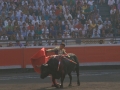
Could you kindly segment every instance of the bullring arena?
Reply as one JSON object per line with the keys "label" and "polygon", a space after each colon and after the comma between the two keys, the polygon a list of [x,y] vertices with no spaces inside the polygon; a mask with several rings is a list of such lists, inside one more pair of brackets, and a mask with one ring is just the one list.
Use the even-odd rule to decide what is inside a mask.
{"label": "bullring arena", "polygon": [[[120,56],[119,55],[120,49],[119,45],[102,45],[104,46],[98,45],[88,45],[84,46],[80,45],[82,46],[74,46],[76,47],[71,46],[67,46],[66,49],[68,53],[72,52],[76,54],[79,59],[80,69],[80,79],[81,85],[79,86],[77,86],[76,74],[74,72],[72,73],[73,79],[72,86],[70,87],[68,87],[69,81],[69,79],[67,75],[64,82],[64,86],[63,90],[75,90],[73,89],[80,90],[119,90],[120,86],[120,77],[119,60]],[[40,47],[29,47],[25,48],[9,48],[0,49],[1,60],[0,67],[0,90],[56,90],[56,88],[50,86],[52,85],[50,76],[45,79],[40,79],[40,75],[33,70],[32,67],[30,60],[32,55],[40,50]],[[83,54],[87,55],[87,57],[85,56],[83,56]],[[48,48],[53,48],[51,47],[45,47]],[[78,52],[77,50],[79,50],[79,54]],[[109,57],[107,56],[108,54],[109,56]],[[60,80],[57,81],[60,82]],[[88,50],[90,51],[85,51]],[[28,70],[30,69],[31,71]]]}
{"label": "bullring arena", "polygon": [[[47,49],[53,48],[60,45],[61,43],[65,43],[66,46],[65,49],[68,53],[74,53],[78,58],[80,69],[80,81],[81,85],[77,87],[77,78],[75,72],[72,73],[73,78],[72,82],[72,86],[68,87],[69,82],[69,78],[67,75],[65,78],[64,85],[62,90],[116,90],[120,90],[120,0],[0,0],[0,90],[61,90],[60,88],[51,87],[52,83],[51,82],[51,78],[49,75],[47,78],[43,79],[40,78],[40,74],[35,72],[34,66],[31,61],[31,57],[35,54],[38,58],[39,62],[41,60],[39,57],[42,54],[39,54],[39,50],[43,47]],[[41,63],[46,63],[47,56],[55,54],[53,53],[42,56],[45,60]],[[60,83],[60,80],[57,81]]]}

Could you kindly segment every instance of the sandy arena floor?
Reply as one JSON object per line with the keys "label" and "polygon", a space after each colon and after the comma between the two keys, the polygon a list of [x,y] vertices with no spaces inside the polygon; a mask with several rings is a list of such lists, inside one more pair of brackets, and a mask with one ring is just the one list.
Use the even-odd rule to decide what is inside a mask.
{"label": "sandy arena floor", "polygon": [[[67,75],[64,82],[64,88],[62,90],[120,90],[120,70],[90,70],[88,71],[84,70],[86,71],[81,71],[80,75],[81,85],[82,86],[77,86],[76,79],[76,75],[74,72],[72,76],[73,76],[73,83],[72,87],[68,87],[69,81],[69,79]],[[0,74],[0,90],[56,90],[56,88],[52,87],[51,86],[51,79],[52,78],[48,77],[47,78],[43,80],[39,78],[39,74],[35,73],[7,73],[5,74]],[[60,90],[62,89],[58,89]],[[59,83],[59,80],[58,81]]]}

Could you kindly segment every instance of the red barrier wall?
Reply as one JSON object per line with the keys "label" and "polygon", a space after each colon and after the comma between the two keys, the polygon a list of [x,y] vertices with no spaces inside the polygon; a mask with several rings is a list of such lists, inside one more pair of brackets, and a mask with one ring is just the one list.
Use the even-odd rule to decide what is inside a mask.
{"label": "red barrier wall", "polygon": [[4,49],[0,50],[0,66],[5,66],[18,65],[22,67],[23,67],[24,57],[23,53],[23,49]]}
{"label": "red barrier wall", "polygon": [[[99,62],[103,63],[105,62],[107,63],[112,62],[110,63],[114,62],[112,63],[116,62],[120,63],[120,46],[88,46],[90,47],[86,46],[88,47],[67,47],[66,50],[68,53],[72,53],[76,54],[78,58],[80,63],[95,63]],[[17,65],[21,65],[22,68],[26,68],[26,65],[31,65],[30,59],[32,56],[34,54],[40,49],[42,48],[22,48],[20,49],[0,49],[0,66],[8,66]]]}

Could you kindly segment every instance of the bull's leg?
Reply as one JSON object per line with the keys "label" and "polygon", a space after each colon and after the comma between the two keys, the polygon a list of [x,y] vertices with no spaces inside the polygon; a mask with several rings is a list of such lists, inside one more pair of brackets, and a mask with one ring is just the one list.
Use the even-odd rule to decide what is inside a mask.
{"label": "bull's leg", "polygon": [[80,80],[79,75],[79,64],[76,68],[77,78],[77,82],[78,86],[80,86],[80,82],[79,78]]}
{"label": "bull's leg", "polygon": [[57,88],[59,88],[59,86],[56,82],[55,78],[53,77],[52,76],[52,81],[54,86]]}
{"label": "bull's leg", "polygon": [[63,88],[63,83],[65,76],[65,74],[62,74],[61,79],[61,83],[60,88]]}
{"label": "bull's leg", "polygon": [[71,73],[68,73],[70,81],[69,86],[72,86],[71,81],[72,83],[72,77]]}

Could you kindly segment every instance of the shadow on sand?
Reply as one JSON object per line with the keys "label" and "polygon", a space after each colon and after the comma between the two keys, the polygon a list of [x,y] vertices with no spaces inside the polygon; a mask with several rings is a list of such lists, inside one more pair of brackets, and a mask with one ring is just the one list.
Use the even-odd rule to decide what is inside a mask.
{"label": "shadow on sand", "polygon": [[45,87],[38,89],[33,89],[36,90],[62,90],[71,88],[75,87],[79,87],[77,86],[69,86],[71,87],[68,86],[66,87],[61,88],[49,87]]}

